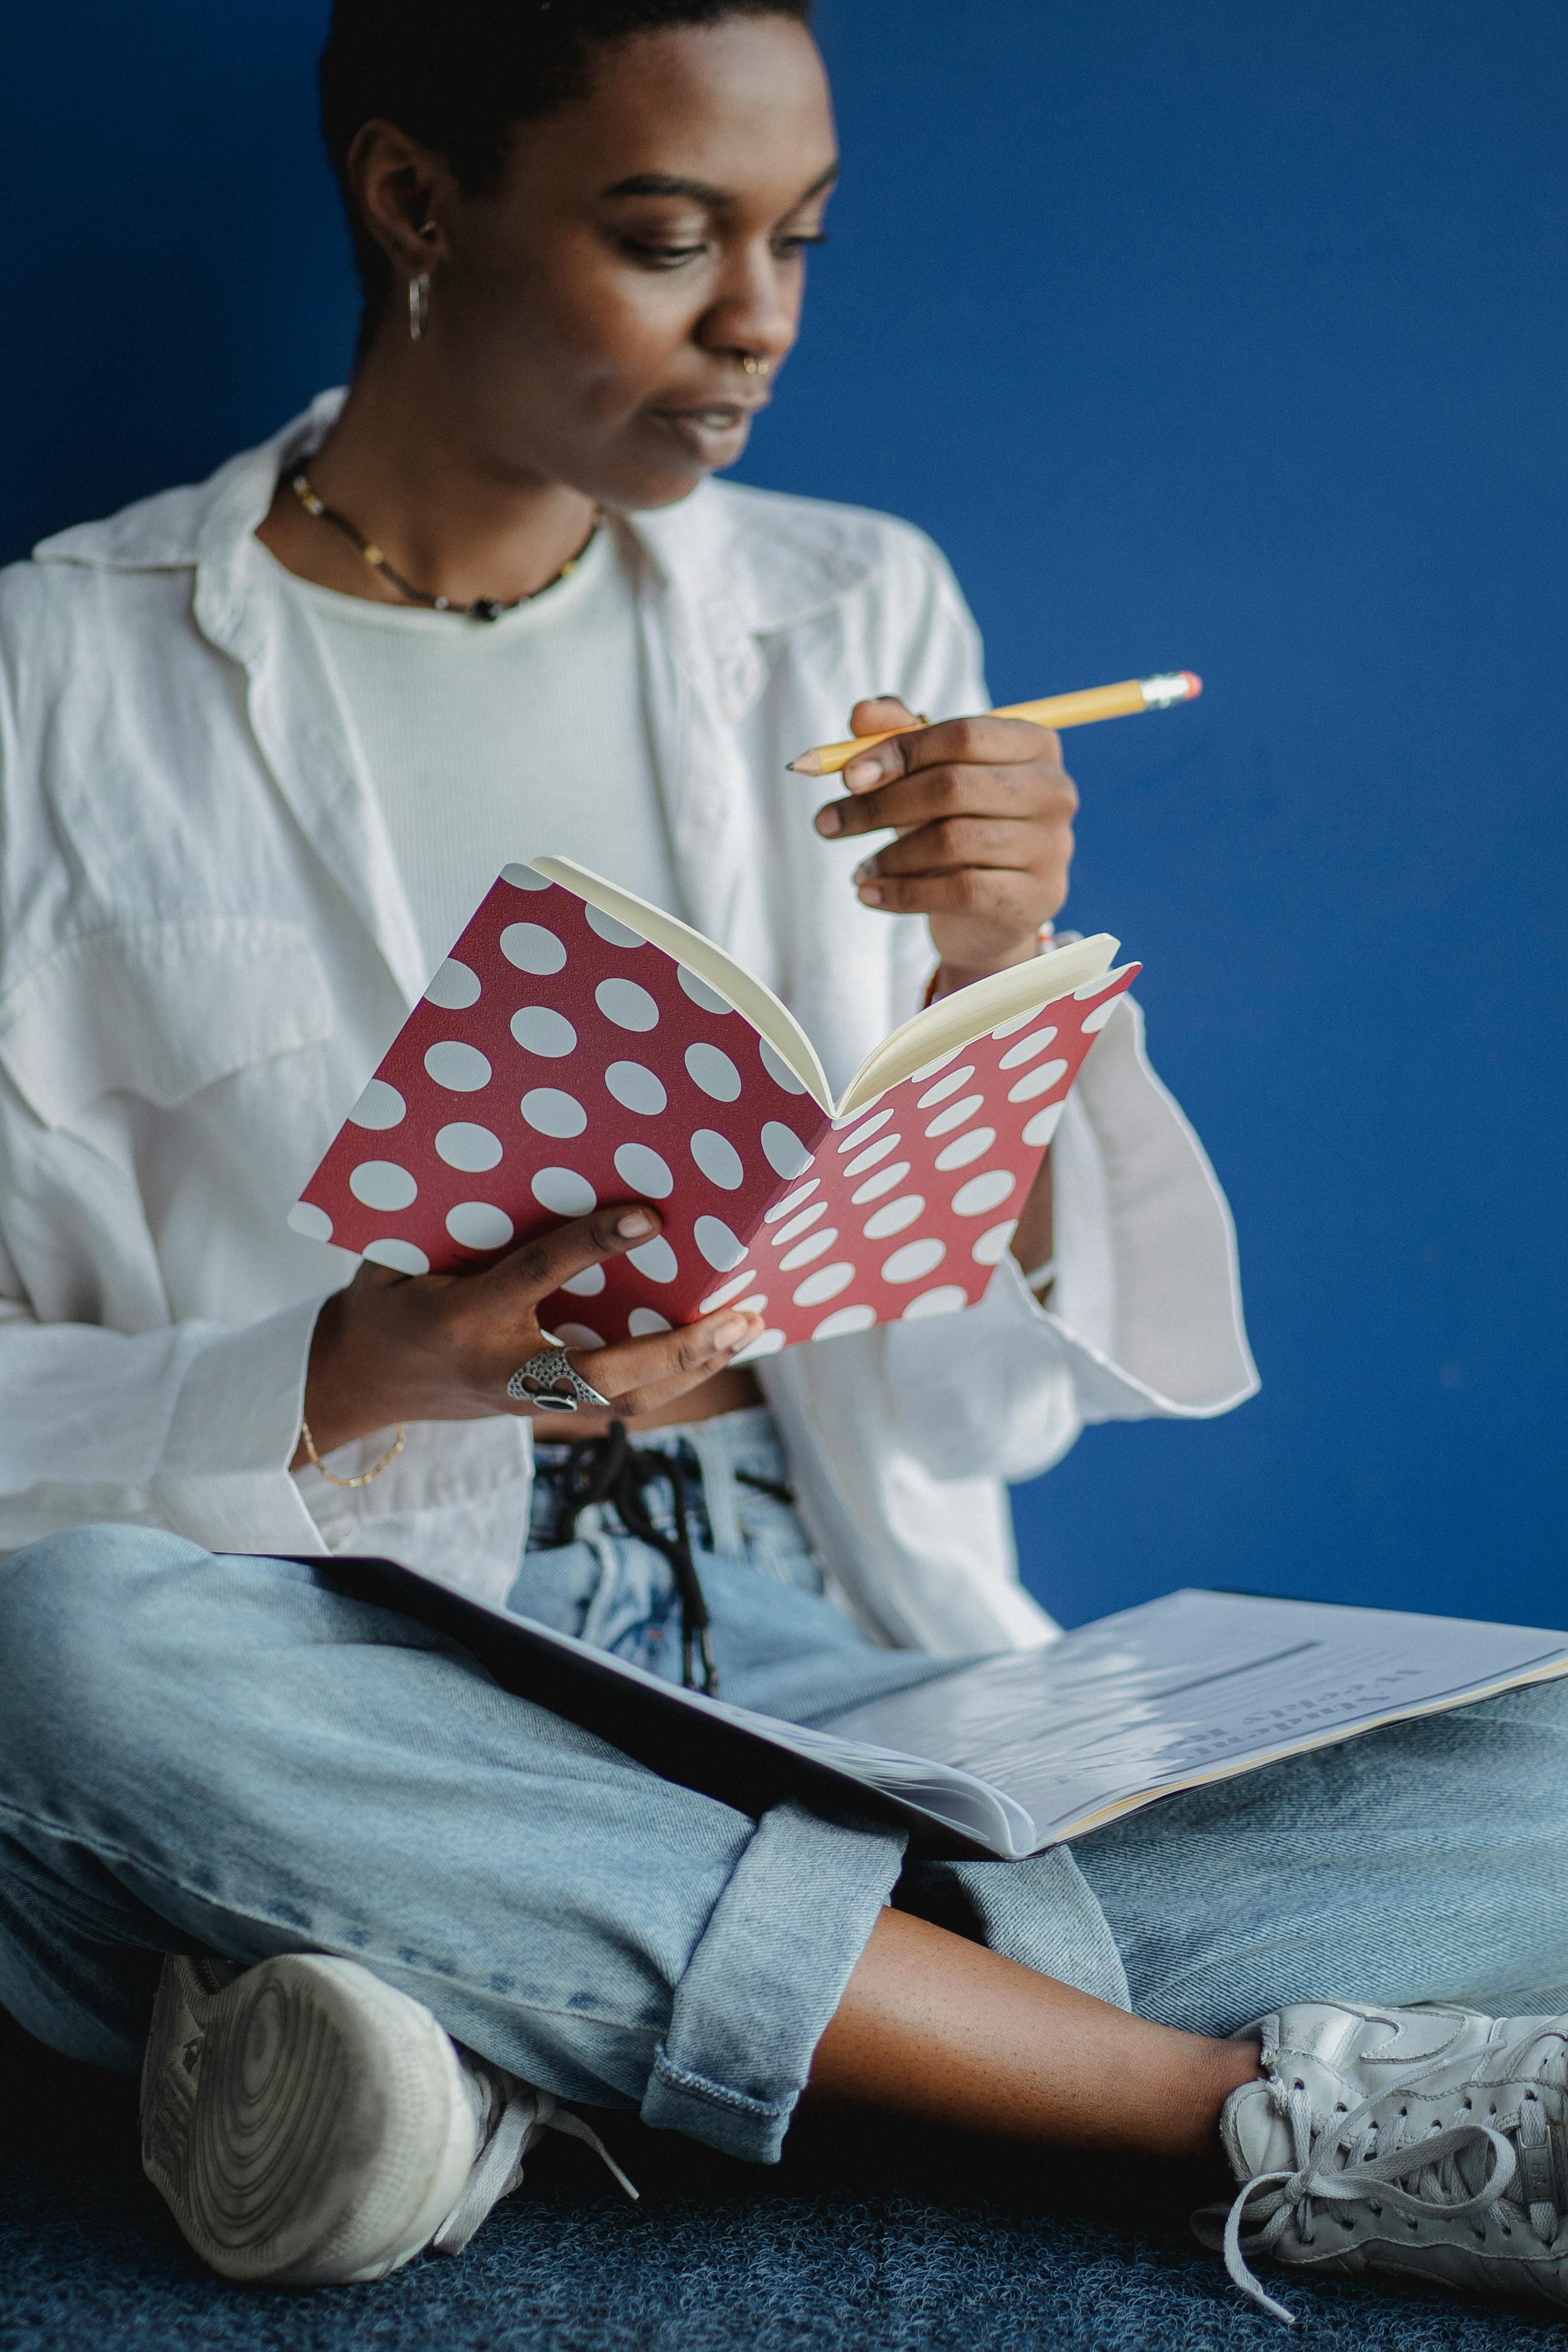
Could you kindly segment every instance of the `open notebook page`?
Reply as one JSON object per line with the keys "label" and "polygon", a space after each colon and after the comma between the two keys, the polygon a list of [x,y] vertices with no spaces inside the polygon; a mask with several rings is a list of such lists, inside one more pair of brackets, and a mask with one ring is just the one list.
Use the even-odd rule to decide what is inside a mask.
{"label": "open notebook page", "polygon": [[712,988],[763,1037],[829,1117],[847,1116],[932,1060],[983,1035],[1002,1023],[1068,994],[1108,971],[1121,942],[1100,933],[973,983],[903,1023],[868,1056],[837,1102],[812,1041],[785,1004],[732,957],[693,928],[569,858],[541,855],[531,861],[533,868],[668,953]]}

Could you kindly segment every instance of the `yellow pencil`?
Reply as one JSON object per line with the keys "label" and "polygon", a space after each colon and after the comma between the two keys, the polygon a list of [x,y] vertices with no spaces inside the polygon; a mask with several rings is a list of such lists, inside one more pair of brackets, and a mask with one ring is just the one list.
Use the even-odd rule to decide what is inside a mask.
{"label": "yellow pencil", "polygon": [[[1179,671],[999,708],[992,715],[1022,719],[1045,728],[1061,729],[1167,707],[1196,697],[1202,690],[1202,679],[1191,671]],[[840,772],[853,758],[896,735],[930,722],[913,719],[909,726],[811,750],[787,764],[792,771],[811,776]]]}

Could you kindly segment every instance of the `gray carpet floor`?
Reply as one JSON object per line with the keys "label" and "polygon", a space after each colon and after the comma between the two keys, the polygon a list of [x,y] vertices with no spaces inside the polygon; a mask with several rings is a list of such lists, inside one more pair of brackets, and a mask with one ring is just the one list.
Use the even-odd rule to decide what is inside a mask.
{"label": "gray carpet floor", "polygon": [[1514,2352],[1560,2340],[1558,2329],[1514,2313],[1367,2288],[1273,2279],[1300,2317],[1292,2334],[1244,2302],[1184,2231],[1182,2206],[1162,2176],[1077,2162],[1059,2166],[942,2137],[839,2118],[802,2121],[779,2168],[749,2168],[616,2118],[606,2135],[645,2195],[631,2208],[583,2149],[552,2139],[532,2159],[530,2185],[491,2220],[461,2259],[422,2261],[383,2284],[290,2297],[236,2292],[205,2274],[188,2253],[136,2166],[133,2085],[53,2060],[0,2019],[0,2352],[1231,2352],[1290,2344],[1346,2352]]}

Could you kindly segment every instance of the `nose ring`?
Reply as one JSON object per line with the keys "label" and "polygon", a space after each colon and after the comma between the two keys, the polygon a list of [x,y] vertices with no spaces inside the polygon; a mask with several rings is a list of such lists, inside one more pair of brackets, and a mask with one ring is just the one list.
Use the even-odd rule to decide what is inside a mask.
{"label": "nose ring", "polygon": [[749,376],[764,376],[771,373],[773,362],[769,359],[760,358],[752,354],[744,354],[742,359],[742,371]]}

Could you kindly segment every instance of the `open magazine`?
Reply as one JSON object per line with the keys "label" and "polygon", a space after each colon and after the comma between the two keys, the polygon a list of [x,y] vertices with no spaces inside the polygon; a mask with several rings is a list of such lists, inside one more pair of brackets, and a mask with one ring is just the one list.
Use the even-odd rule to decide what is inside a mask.
{"label": "open magazine", "polygon": [[1015,1860],[1079,1835],[1164,1796],[1412,1717],[1462,1706],[1525,1682],[1568,1674],[1568,1633],[1407,1613],[1189,1589],[1083,1626],[1042,1648],[952,1665],[920,1685],[804,1727],[678,1686],[605,1652],[388,1560],[341,1557],[309,1563],[338,1589],[430,1624],[462,1643],[501,1685],[567,1717],[665,1776],[755,1814],[789,1795],[903,1821],[922,1849]]}

